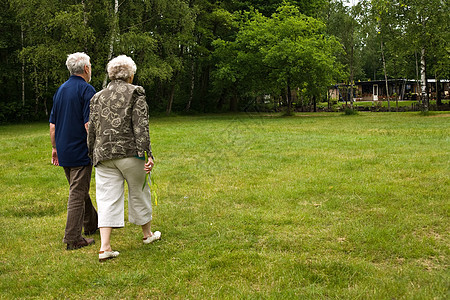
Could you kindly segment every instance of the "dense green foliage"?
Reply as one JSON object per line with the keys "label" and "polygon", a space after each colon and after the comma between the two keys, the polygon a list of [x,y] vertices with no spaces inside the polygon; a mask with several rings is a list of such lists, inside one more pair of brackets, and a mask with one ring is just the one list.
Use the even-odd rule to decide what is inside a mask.
{"label": "dense green foliage", "polygon": [[[105,83],[105,66],[109,58],[121,54],[127,54],[136,61],[138,68],[135,83],[145,87],[152,111],[180,112],[185,111],[207,112],[229,110],[257,109],[264,95],[270,95],[271,108],[290,107],[289,90],[296,90],[305,101],[318,98],[326,98],[326,89],[332,83],[360,80],[388,78],[418,78],[417,66],[423,56],[428,77],[445,79],[449,77],[450,64],[449,45],[449,12],[448,1],[387,0],[365,0],[352,7],[346,1],[332,0],[295,1],[275,0],[218,1],[214,0],[95,0],[0,0],[0,66],[0,122],[42,118],[49,114],[55,89],[66,80],[68,73],[64,64],[67,54],[82,50],[92,57],[93,73],[92,83],[98,91]],[[382,57],[386,62],[383,70]]]}
{"label": "dense green foliage", "polygon": [[[0,126],[0,278],[0,299],[315,299],[448,299],[450,244],[449,231],[449,193],[450,125],[448,113],[422,116],[417,113],[361,113],[355,116],[346,116],[342,113],[303,113],[289,119],[273,114],[254,114],[152,118],[150,122],[153,148],[157,163],[153,174],[158,185],[158,205],[153,207],[153,229],[162,231],[162,240],[150,245],[142,245],[140,227],[127,223],[125,228],[112,231],[112,247],[121,253],[119,258],[102,264],[98,263],[99,234],[94,235],[97,244],[75,251],[66,251],[62,239],[66,217],[68,186],[63,170],[50,164],[51,150],[46,123]],[[94,177],[91,194],[95,202]]]}
{"label": "dense green foliage", "polygon": [[286,6],[278,8],[271,18],[267,18],[257,12],[245,17],[234,41],[228,42],[219,39],[215,41],[216,51],[218,58],[217,78],[222,86],[225,81],[232,89],[240,90],[240,94],[247,93],[251,96],[268,94],[277,95],[287,93],[287,100],[288,113],[291,108],[291,92],[294,87],[302,92],[311,96],[320,96],[321,92],[326,94],[326,88],[332,84],[339,75],[335,55],[342,48],[335,38],[326,35],[323,23],[311,17],[301,14],[295,6]]}

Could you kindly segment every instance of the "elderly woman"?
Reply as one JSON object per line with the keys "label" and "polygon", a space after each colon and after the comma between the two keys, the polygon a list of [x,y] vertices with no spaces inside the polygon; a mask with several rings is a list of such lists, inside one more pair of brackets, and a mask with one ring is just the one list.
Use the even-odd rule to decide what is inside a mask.
{"label": "elderly woman", "polygon": [[[88,131],[88,142],[89,154],[95,167],[96,191],[96,197],[98,209],[98,227],[100,228],[101,244],[99,255],[99,261],[117,257],[120,253],[111,249],[110,236],[113,228],[124,227],[124,181],[127,182],[129,193],[129,222],[142,226],[144,245],[160,239],[161,235],[159,231],[152,233],[151,228],[152,213],[150,188],[146,182],[146,173],[150,172],[154,165],[149,134],[148,110],[144,88],[132,84],[136,68],[134,61],[129,57],[122,55],[111,60],[107,66],[107,72],[111,81],[107,87],[93,96],[90,103],[90,115]],[[145,162],[145,152],[149,159]]]}

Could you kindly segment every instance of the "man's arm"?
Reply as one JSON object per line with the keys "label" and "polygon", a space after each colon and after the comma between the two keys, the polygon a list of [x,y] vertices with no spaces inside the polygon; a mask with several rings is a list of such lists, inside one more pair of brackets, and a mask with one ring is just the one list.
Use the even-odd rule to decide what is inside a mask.
{"label": "man's arm", "polygon": [[50,124],[50,135],[52,147],[52,157],[51,161],[53,165],[58,166],[59,166],[59,164],[56,147],[55,132],[55,124],[51,123]]}

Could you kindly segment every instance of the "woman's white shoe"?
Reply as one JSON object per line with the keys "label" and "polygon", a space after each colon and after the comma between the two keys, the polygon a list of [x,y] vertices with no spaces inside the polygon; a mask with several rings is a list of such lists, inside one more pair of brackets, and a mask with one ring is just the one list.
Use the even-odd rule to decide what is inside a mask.
{"label": "woman's white shoe", "polygon": [[155,231],[151,236],[144,238],[143,237],[143,242],[144,244],[148,244],[152,243],[152,242],[160,239],[161,237],[161,232],[159,231]]}
{"label": "woman's white shoe", "polygon": [[118,251],[100,251],[99,254],[99,261],[101,262],[110,259],[115,258],[120,255]]}

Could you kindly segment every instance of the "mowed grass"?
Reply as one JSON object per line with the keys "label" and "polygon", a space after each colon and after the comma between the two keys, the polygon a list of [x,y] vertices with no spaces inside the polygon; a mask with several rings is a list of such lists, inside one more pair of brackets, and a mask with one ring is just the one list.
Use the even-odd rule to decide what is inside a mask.
{"label": "mowed grass", "polygon": [[[62,168],[50,165],[51,150],[47,124],[0,126],[0,298],[139,299],[151,298],[170,299],[258,299],[448,299],[450,283],[449,262],[449,235],[450,115],[444,113],[426,116],[415,113],[363,113],[353,116],[332,113],[308,114],[285,118],[278,115],[254,114],[152,118],[150,128],[156,163],[154,178],[158,186],[158,205],[154,207],[153,229],[162,231],[162,240],[150,245],[142,245],[140,227],[127,223],[125,228],[113,230],[112,247],[122,253],[119,258],[103,263],[98,262],[99,234],[95,234],[96,245],[73,251],[66,251],[62,240],[65,224],[68,187]],[[93,178],[91,195],[95,202],[95,183]]]}

